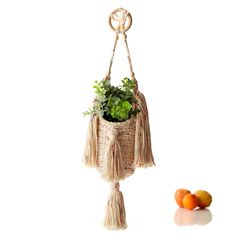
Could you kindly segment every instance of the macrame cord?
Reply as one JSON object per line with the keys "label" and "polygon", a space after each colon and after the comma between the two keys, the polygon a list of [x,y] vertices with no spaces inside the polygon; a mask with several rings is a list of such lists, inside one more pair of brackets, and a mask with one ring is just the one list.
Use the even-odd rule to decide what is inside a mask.
{"label": "macrame cord", "polygon": [[[132,18],[129,12],[122,8],[118,8],[111,13],[109,19],[109,25],[115,33],[115,38],[111,58],[109,64],[108,71],[105,77],[106,81],[111,79],[111,71],[118,41],[121,35],[123,36],[125,47],[126,48],[131,78],[135,83],[134,95],[140,111],[137,115],[124,122],[108,122],[96,114],[93,115],[90,120],[84,155],[84,160],[85,164],[91,167],[96,167],[101,174],[102,178],[111,183],[111,192],[108,199],[104,222],[104,226],[109,229],[123,229],[127,228],[126,215],[123,195],[119,188],[120,186],[119,181],[133,174],[136,167],[147,167],[155,165],[151,145],[151,137],[147,105],[144,95],[138,90],[138,83],[134,74],[126,32],[132,26]],[[118,22],[118,27],[113,25],[113,21]]]}

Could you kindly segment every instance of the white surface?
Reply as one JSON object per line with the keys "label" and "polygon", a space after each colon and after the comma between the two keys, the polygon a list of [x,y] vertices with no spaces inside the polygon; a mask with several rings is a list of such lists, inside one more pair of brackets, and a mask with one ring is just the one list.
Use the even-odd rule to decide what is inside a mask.
{"label": "white surface", "polygon": [[[30,1],[0,1],[0,236],[17,235],[113,235],[111,231],[104,230],[101,223],[110,186],[102,181],[95,170],[84,167],[81,162],[88,120],[83,117],[82,112],[87,109],[93,97],[92,84],[94,80],[102,78],[106,71],[112,48],[114,36],[107,24],[108,14],[120,4],[116,0],[58,1],[52,0]],[[172,0],[164,1],[127,0],[122,3],[133,14],[133,25],[128,35],[133,64],[140,88],[146,96],[149,107],[153,146],[157,167],[144,170],[137,170],[134,175],[121,184],[125,199],[129,228],[119,234],[126,235],[142,235],[146,233],[153,235],[210,235],[227,232],[236,233],[234,224],[235,202],[235,194],[236,118],[236,68],[235,1],[225,0],[176,1]],[[213,196],[213,203],[210,209],[213,218],[211,222],[204,226],[191,226],[187,227],[175,226],[174,217],[177,208],[173,198],[174,191],[182,186],[193,191],[200,189],[208,190]],[[121,49],[115,60],[113,77],[116,81],[127,74],[128,66]]]}

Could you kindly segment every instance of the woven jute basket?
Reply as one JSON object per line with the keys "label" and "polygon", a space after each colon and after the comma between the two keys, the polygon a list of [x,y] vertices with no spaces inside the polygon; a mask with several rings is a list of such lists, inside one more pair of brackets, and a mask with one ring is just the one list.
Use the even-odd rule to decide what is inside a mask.
{"label": "woven jute basket", "polygon": [[[84,161],[87,166],[92,167],[96,167],[101,174],[102,178],[111,183],[112,190],[108,200],[104,222],[105,227],[109,229],[123,229],[127,227],[125,209],[123,195],[119,188],[119,180],[122,180],[131,175],[132,175],[137,167],[148,167],[154,165],[154,161],[151,146],[151,137],[149,123],[147,104],[144,96],[138,89],[138,84],[135,78],[132,66],[130,54],[128,46],[126,32],[130,27],[132,23],[132,18],[129,12],[122,8],[120,8],[113,11],[109,18],[109,23],[111,27],[116,33],[113,51],[109,66],[108,72],[105,79],[110,81],[111,69],[119,36],[122,35],[127,52],[127,56],[131,73],[131,78],[135,83],[134,96],[137,103],[132,105],[140,110],[135,117],[133,116],[129,119],[123,122],[110,122],[106,120],[98,114],[93,114],[90,119],[87,139],[86,142],[84,154]],[[112,25],[113,20],[118,21],[118,27]]]}
{"label": "woven jute basket", "polygon": [[99,116],[98,119],[98,156],[98,169],[103,178],[104,163],[105,163],[104,159],[106,156],[107,149],[113,135],[118,135],[114,138],[116,138],[120,145],[120,150],[122,154],[122,158],[124,173],[124,178],[129,176],[133,174],[135,170],[134,163],[135,141],[136,119],[133,117],[126,121],[122,122],[110,122]]}

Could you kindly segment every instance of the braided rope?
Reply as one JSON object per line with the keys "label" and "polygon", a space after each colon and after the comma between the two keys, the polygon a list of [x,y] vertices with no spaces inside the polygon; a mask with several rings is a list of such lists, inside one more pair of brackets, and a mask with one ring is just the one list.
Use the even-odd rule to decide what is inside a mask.
{"label": "braided rope", "polygon": [[105,77],[106,80],[110,80],[111,70],[115,54],[115,52],[117,44],[119,37],[118,31],[117,33],[116,31],[115,42],[114,40],[114,45],[111,58],[110,60],[108,72],[106,76]]}

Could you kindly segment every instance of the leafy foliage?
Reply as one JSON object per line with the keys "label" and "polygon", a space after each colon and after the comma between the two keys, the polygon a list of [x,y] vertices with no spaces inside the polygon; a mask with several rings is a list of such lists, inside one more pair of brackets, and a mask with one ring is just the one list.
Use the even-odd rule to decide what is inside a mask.
{"label": "leafy foliage", "polygon": [[105,119],[109,121],[116,122],[121,122],[129,119],[132,115],[136,115],[139,111],[137,108],[133,108],[133,104],[137,104],[133,94],[135,86],[134,81],[127,78],[123,78],[121,86],[115,86],[111,85],[110,81],[108,80],[95,81],[93,88],[95,89],[96,98],[93,107],[88,110],[89,111],[84,112],[84,115],[89,115],[95,113],[99,114],[101,116]]}

